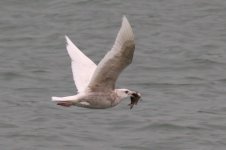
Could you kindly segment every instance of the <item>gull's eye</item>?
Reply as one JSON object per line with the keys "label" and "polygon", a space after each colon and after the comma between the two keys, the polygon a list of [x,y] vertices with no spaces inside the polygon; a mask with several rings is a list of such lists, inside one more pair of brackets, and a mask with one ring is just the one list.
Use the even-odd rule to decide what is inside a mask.
{"label": "gull's eye", "polygon": [[125,91],[125,92],[127,95],[129,91]]}

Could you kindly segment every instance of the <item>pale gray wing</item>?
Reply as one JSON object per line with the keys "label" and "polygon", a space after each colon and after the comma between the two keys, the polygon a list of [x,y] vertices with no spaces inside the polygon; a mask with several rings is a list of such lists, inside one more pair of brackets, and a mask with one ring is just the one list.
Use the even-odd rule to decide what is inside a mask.
{"label": "pale gray wing", "polygon": [[88,85],[88,86],[87,90],[96,91],[106,91],[111,90],[115,88],[115,83],[118,77],[122,70],[128,66],[132,61],[134,51],[135,47],[134,37],[132,29],[126,17],[124,16],[123,15],[122,23],[121,27],[118,33],[114,44],[112,48],[104,57],[98,65]]}
{"label": "pale gray wing", "polygon": [[67,36],[65,36],[67,44],[66,48],[67,48],[68,53],[71,59],[71,65],[73,76],[74,81],[77,88],[78,92],[80,92],[84,91],[88,84],[96,68],[96,64],[91,60],[77,48]]}

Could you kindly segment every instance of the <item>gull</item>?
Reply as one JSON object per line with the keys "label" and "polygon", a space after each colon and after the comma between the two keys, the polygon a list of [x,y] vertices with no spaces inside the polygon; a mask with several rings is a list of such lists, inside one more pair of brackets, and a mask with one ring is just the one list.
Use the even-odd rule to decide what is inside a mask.
{"label": "gull", "polygon": [[63,97],[52,97],[52,101],[56,102],[58,106],[59,105],[67,107],[74,106],[96,109],[103,109],[113,107],[120,103],[124,99],[129,96],[131,101],[129,105],[131,110],[135,104],[137,104],[141,97],[141,94],[138,92],[130,90],[124,88],[120,89],[115,89],[116,80],[124,68],[125,69],[132,62],[135,46],[134,35],[130,24],[125,16],[123,16],[122,21],[121,27],[117,35],[116,39],[112,48],[97,65],[78,49],[67,36],[65,36],[67,45],[67,51],[71,59],[71,65],[73,76],[74,81],[78,91],[76,95]]}

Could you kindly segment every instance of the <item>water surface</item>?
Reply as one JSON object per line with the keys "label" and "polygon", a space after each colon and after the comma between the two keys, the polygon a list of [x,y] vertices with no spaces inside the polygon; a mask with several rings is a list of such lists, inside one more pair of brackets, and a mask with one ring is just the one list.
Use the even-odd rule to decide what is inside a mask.
{"label": "water surface", "polygon": [[[226,2],[222,0],[170,0],[127,0],[123,1],[115,0],[102,1],[98,0],[47,0],[43,1],[35,0],[2,0],[0,4],[0,102],[0,148],[6,150],[97,150],[101,149],[114,150],[183,150],[187,149],[198,150],[204,149],[209,150],[215,149],[220,150],[225,150],[226,146],[226,33]],[[62,96],[74,94],[76,90],[73,81],[70,66],[70,61],[65,48],[64,34],[68,35],[84,53],[98,63],[113,44],[121,23],[121,18],[125,13],[133,28],[136,40],[136,50],[133,63],[122,73],[117,84],[118,87],[141,91],[144,100],[130,111],[128,106],[129,100],[125,100],[119,105],[113,108],[104,110],[93,110],[75,107],[69,108],[64,108],[57,106],[49,100],[52,95]]]}

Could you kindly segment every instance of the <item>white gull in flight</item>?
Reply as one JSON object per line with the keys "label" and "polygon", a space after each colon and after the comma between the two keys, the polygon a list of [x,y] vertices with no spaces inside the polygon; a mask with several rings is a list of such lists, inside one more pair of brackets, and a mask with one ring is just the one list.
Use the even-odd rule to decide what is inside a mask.
{"label": "white gull in flight", "polygon": [[59,105],[67,107],[72,106],[76,106],[88,108],[100,109],[109,108],[115,106],[127,97],[130,97],[131,101],[129,105],[131,110],[134,104],[136,105],[141,98],[141,94],[137,92],[126,89],[115,89],[115,84],[118,77],[122,70],[128,66],[132,61],[133,56],[135,48],[134,35],[131,27],[126,17],[123,15],[122,23],[121,27],[118,33],[114,44],[112,48],[97,65],[85,55],[74,45],[70,39],[66,35],[67,49],[68,53],[71,59],[71,65],[73,74],[73,78],[78,91],[77,95],[62,97],[52,97],[52,101],[56,102]]}

